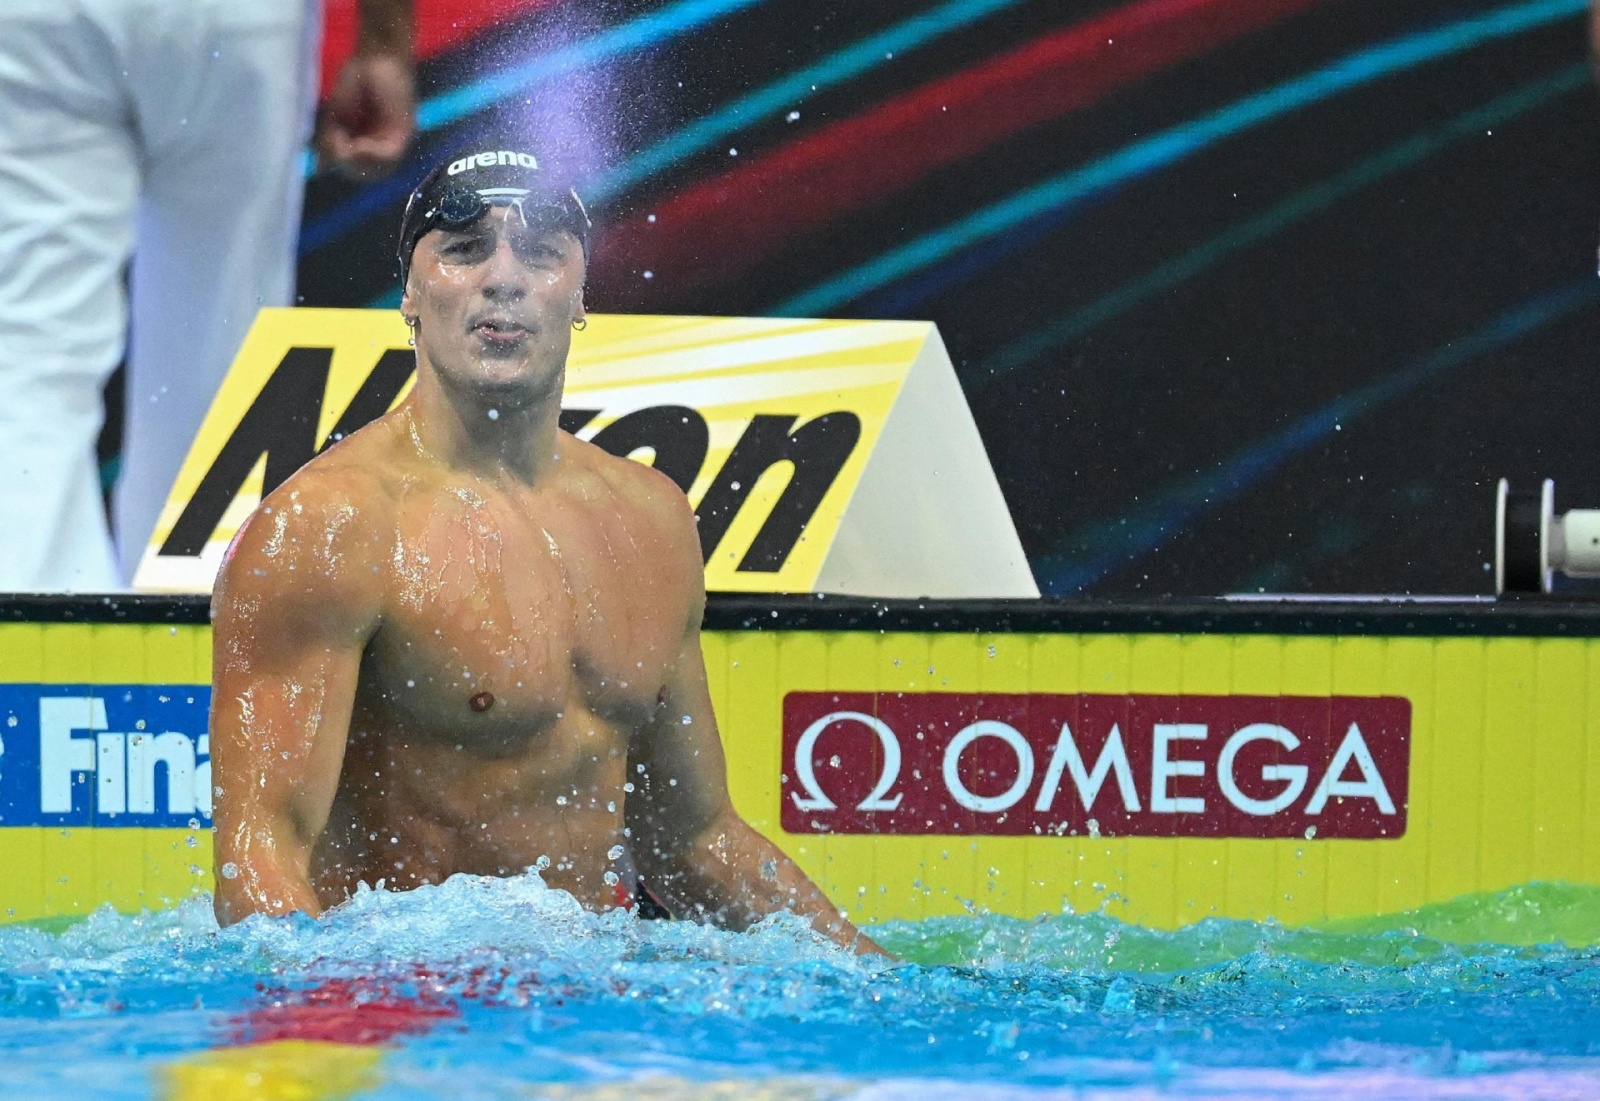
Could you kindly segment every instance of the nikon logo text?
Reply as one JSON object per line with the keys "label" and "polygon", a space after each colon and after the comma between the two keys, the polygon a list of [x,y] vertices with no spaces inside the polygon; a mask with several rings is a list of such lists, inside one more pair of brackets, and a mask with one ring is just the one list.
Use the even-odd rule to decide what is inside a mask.
{"label": "nikon logo text", "polygon": [[787,832],[1028,835],[1393,838],[1405,833],[1409,775],[1410,701],[1393,697],[1302,697],[912,693],[801,693],[785,697],[781,823]]}

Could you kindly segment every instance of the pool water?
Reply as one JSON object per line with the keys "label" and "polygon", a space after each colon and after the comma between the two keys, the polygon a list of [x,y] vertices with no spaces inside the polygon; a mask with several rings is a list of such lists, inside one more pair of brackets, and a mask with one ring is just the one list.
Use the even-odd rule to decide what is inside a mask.
{"label": "pool water", "polygon": [[[1539,885],[1397,917],[1309,931],[1214,919],[1173,933],[1144,930],[1096,913],[1024,921],[980,915],[881,925],[871,932],[906,962],[896,967],[839,953],[791,918],[772,919],[746,934],[587,912],[531,875],[506,881],[464,877],[408,894],[365,892],[322,919],[254,919],[219,932],[204,898],[140,917],[102,911],[62,929],[0,926],[0,1099],[233,1097],[874,1099],[1015,1098],[1600,1098],[1600,952],[1560,945],[1600,938],[1600,889]],[[247,1074],[215,1079],[241,1058],[259,1060]]]}

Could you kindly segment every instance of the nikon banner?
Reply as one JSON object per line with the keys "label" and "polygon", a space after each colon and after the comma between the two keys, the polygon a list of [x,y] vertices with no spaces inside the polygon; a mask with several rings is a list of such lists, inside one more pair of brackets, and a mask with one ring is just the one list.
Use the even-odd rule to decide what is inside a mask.
{"label": "nikon banner", "polygon": [[[613,453],[646,461],[676,481],[696,507],[710,590],[755,592],[809,592],[963,598],[1039,595],[940,336],[931,323],[592,315],[587,330],[573,337],[561,427]],[[135,577],[136,589],[161,592],[209,592],[227,545],[259,500],[311,458],[393,407],[411,386],[416,363],[403,322],[393,311],[274,309],[260,312],[192,445]]]}

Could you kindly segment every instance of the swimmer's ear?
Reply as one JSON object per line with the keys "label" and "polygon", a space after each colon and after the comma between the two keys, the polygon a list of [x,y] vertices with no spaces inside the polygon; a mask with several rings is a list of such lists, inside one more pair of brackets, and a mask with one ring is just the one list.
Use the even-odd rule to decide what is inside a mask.
{"label": "swimmer's ear", "polygon": [[410,290],[409,273],[403,291],[399,308],[402,316],[407,325],[414,333],[417,321],[417,313]]}

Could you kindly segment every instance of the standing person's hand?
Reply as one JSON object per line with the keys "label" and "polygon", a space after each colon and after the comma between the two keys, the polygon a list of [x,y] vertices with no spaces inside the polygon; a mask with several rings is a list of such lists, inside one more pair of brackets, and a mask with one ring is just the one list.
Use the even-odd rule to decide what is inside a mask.
{"label": "standing person's hand", "polygon": [[414,24],[411,0],[359,0],[360,27],[356,52],[342,69],[318,116],[314,145],[321,168],[331,167],[358,180],[385,176],[397,166],[415,132],[416,96],[411,50]]}

